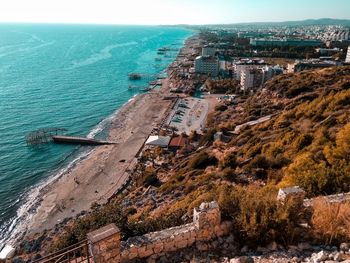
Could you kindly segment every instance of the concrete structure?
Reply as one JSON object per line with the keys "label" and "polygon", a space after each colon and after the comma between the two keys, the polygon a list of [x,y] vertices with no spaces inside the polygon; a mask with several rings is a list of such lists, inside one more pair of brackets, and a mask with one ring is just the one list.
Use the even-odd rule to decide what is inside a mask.
{"label": "concrete structure", "polygon": [[260,59],[239,59],[241,60],[234,61],[232,66],[234,73],[234,78],[240,81],[241,81],[242,73],[246,71],[247,69],[251,69],[260,68],[266,65],[267,65],[265,61]]}
{"label": "concrete structure", "polygon": [[346,63],[350,63],[350,47],[349,45],[347,52],[346,60],[345,61]]}
{"label": "concrete structure", "polygon": [[210,75],[214,77],[218,76],[219,72],[219,60],[217,57],[209,56],[200,56],[195,59],[195,72],[201,74],[206,74]]}
{"label": "concrete structure", "polygon": [[1,250],[0,255],[0,260],[10,259],[15,255],[16,249],[10,245],[7,245]]}
{"label": "concrete structure", "polygon": [[306,39],[307,40],[301,39],[266,39],[262,38],[264,39],[251,39],[250,41],[250,45],[257,47],[281,47],[288,46],[309,47],[315,47],[320,46],[324,43],[323,42],[319,40],[310,39],[312,40]]}
{"label": "concrete structure", "polygon": [[312,59],[308,59],[310,60],[303,60],[294,62],[296,63],[288,64],[287,68],[287,72],[290,73],[300,72],[306,70],[321,68],[325,68],[332,67],[340,65],[341,64],[335,61],[329,60]]}
{"label": "concrete structure", "polygon": [[283,188],[279,189],[277,200],[284,202],[285,201],[291,198],[295,198],[297,199],[304,200],[306,192],[303,190],[298,186],[294,186],[294,187]]}
{"label": "concrete structure", "polygon": [[146,145],[154,146],[158,146],[164,148],[168,147],[169,143],[171,139],[171,137],[167,136],[149,136],[149,137],[146,142]]}
{"label": "concrete structure", "polygon": [[202,203],[199,207],[194,209],[193,216],[193,223],[171,228],[161,231],[151,233],[136,237],[132,237],[125,241],[120,241],[120,232],[118,228],[112,224],[88,234],[88,238],[90,246],[90,250],[93,255],[95,263],[102,263],[111,262],[115,263],[124,262],[130,262],[131,260],[151,258],[154,260],[160,255],[166,252],[176,251],[193,245],[197,242],[208,241],[214,238],[230,234],[232,227],[232,222],[221,222],[221,215],[219,207],[215,201],[208,203]]}
{"label": "concrete structure", "polygon": [[250,68],[252,69],[248,69],[242,72],[241,77],[241,89],[243,90],[247,90],[256,88],[260,87],[263,83],[263,73],[262,69],[256,68]]}

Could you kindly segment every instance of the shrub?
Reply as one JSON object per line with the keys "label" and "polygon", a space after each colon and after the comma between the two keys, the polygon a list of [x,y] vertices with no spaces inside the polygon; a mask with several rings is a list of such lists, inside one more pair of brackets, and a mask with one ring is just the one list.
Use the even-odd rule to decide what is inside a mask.
{"label": "shrub", "polygon": [[92,212],[85,216],[76,220],[70,225],[65,228],[65,233],[60,235],[58,239],[53,244],[51,248],[52,251],[56,251],[77,243],[78,242],[84,240],[86,237],[87,233],[112,223],[115,223],[121,231],[122,238],[128,238],[131,234],[131,230],[127,221],[127,216],[116,201],[100,207],[95,207]]}
{"label": "shrub", "polygon": [[251,161],[249,165],[251,169],[252,168],[269,169],[270,165],[270,163],[268,159],[264,156],[260,155],[258,155]]}
{"label": "shrub", "polygon": [[154,169],[151,169],[144,171],[143,175],[139,178],[137,180],[137,186],[142,186],[147,187],[151,185],[154,186],[159,186],[160,182],[157,176],[156,171],[152,170]]}
{"label": "shrub", "polygon": [[228,107],[227,106],[223,104],[218,104],[220,105],[215,106],[215,111],[221,111],[222,112],[228,109]]}
{"label": "shrub", "polygon": [[237,167],[236,154],[237,153],[232,152],[228,152],[230,153],[225,154],[224,158],[220,161],[220,166],[222,169],[227,168],[233,168],[233,169]]}
{"label": "shrub", "polygon": [[338,203],[329,203],[326,199],[322,198],[318,198],[313,204],[312,228],[313,232],[315,238],[328,244],[350,241],[350,202]]}
{"label": "shrub", "polygon": [[301,204],[292,199],[283,204],[276,201],[277,189],[269,187],[262,188],[252,185],[245,187],[235,187],[231,189],[227,187],[220,189],[219,200],[220,207],[222,208],[223,217],[230,217],[236,227],[237,234],[243,244],[258,245],[263,245],[273,241],[282,242],[285,244],[292,243],[295,238],[297,238],[296,233],[300,219],[304,217],[304,211]]}
{"label": "shrub", "polygon": [[234,182],[236,178],[236,175],[235,170],[234,170],[230,168],[226,168],[222,171],[223,175],[223,178],[231,182]]}
{"label": "shrub", "polygon": [[312,144],[313,138],[313,136],[309,134],[304,134],[300,136],[299,136],[295,142],[294,144],[297,151],[300,151],[306,147]]}
{"label": "shrub", "polygon": [[207,153],[203,151],[191,158],[188,165],[190,169],[204,169],[209,166],[218,164],[217,163],[217,159],[215,157],[211,156]]}

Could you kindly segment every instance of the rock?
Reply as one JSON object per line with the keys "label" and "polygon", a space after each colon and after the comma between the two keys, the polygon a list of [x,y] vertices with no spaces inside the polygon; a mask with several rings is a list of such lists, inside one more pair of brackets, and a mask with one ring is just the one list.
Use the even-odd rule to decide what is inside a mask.
{"label": "rock", "polygon": [[299,263],[303,261],[301,259],[297,257],[293,257],[291,261],[295,263]]}
{"label": "rock", "polygon": [[333,258],[334,260],[340,262],[338,261],[343,261],[344,259],[344,254],[343,253],[335,252],[333,256]]}
{"label": "rock", "polygon": [[207,251],[208,249],[208,245],[205,243],[201,242],[197,242],[196,244],[196,248],[200,251]]}
{"label": "rock", "polygon": [[298,245],[298,249],[301,250],[312,250],[312,246],[308,243],[304,242],[303,243],[299,243]]}
{"label": "rock", "polygon": [[245,256],[241,256],[243,257],[234,258],[230,260],[230,263],[254,263],[254,262],[253,258]]}
{"label": "rock", "polygon": [[276,251],[278,246],[276,242],[271,242],[266,248],[271,251]]}
{"label": "rock", "polygon": [[213,241],[212,244],[212,248],[215,249],[219,246],[219,242],[217,241]]}
{"label": "rock", "polygon": [[243,254],[247,253],[249,250],[248,246],[244,246],[243,248],[242,246],[241,253]]}
{"label": "rock", "polygon": [[262,247],[259,246],[256,251],[261,253],[264,254],[268,253],[270,251],[266,248]]}
{"label": "rock", "polygon": [[233,235],[229,235],[226,240],[226,242],[233,243],[234,241],[234,236]]}
{"label": "rock", "polygon": [[349,251],[350,247],[350,243],[341,243],[339,248],[341,252],[342,251]]}
{"label": "rock", "polygon": [[313,262],[317,262],[326,261],[328,259],[329,259],[327,252],[326,252],[322,250],[323,251],[321,251],[317,253],[312,254],[312,260]]}

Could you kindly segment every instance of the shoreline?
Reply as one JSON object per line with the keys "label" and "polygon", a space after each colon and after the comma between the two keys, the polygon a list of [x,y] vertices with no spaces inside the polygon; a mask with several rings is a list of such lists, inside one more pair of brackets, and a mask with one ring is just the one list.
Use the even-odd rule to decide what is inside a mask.
{"label": "shoreline", "polygon": [[[108,138],[120,144],[108,146],[101,146],[84,151],[66,166],[63,171],[50,178],[45,182],[36,186],[36,194],[26,207],[30,213],[26,221],[18,222],[8,240],[16,243],[21,237],[28,237],[49,229],[53,229],[55,225],[78,215],[83,211],[89,211],[92,203],[104,204],[120,187],[129,177],[128,173],[137,162],[136,155],[153,129],[161,124],[172,102],[163,98],[169,95],[168,81],[171,76],[164,80],[166,84],[159,90],[137,95],[133,97],[113,114],[108,124]],[[193,35],[184,40],[183,49]],[[176,59],[166,68],[167,72]]]}
{"label": "shoreline", "polygon": [[109,198],[128,178],[128,172],[136,163],[136,154],[143,144],[145,140],[157,124],[157,115],[163,117],[159,113],[166,110],[170,103],[167,100],[162,102],[162,98],[155,93],[139,94],[131,101],[121,108],[110,124],[108,135],[109,139],[119,143],[116,145],[109,145],[96,147],[89,152],[86,157],[76,163],[69,169],[42,189],[38,198],[42,200],[37,206],[36,210],[28,225],[24,235],[29,236],[50,229],[54,228],[56,224],[64,222],[65,219],[75,217],[83,211],[88,211],[93,203],[105,204]]}

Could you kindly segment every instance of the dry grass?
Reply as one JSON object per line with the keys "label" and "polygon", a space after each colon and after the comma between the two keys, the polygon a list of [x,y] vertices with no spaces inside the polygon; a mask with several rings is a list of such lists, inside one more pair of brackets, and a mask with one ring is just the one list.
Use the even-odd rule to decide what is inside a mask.
{"label": "dry grass", "polygon": [[313,207],[314,211],[312,217],[313,233],[317,239],[319,239],[329,244],[334,243],[340,241],[342,242],[350,240],[350,203],[349,201],[341,203],[332,203],[328,202],[325,198],[319,198],[313,202]]}

